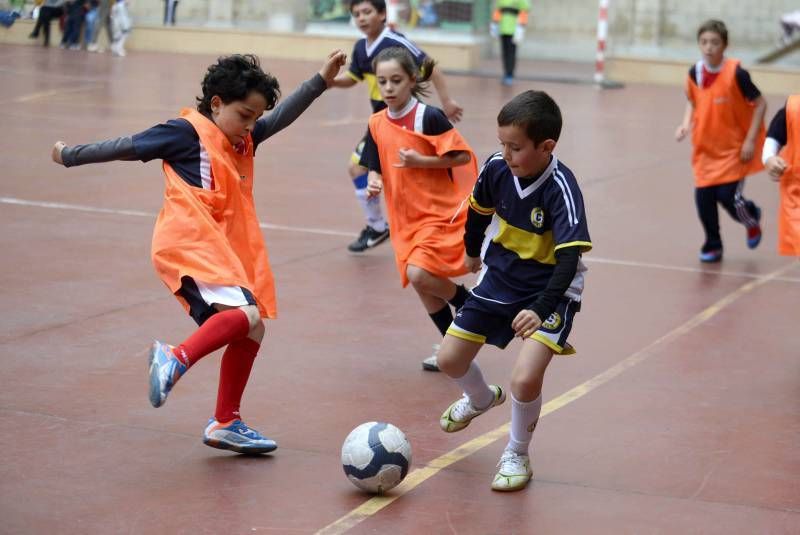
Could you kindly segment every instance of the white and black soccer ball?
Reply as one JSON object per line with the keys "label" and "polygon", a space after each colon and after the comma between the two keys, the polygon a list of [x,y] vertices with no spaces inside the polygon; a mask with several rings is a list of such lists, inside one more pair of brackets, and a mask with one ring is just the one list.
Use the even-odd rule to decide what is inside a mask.
{"label": "white and black soccer ball", "polygon": [[355,427],[346,438],[342,447],[342,463],[344,471],[350,481],[359,488],[370,493],[380,494],[398,485],[407,475],[412,457],[411,446],[403,432],[392,424],[380,422],[368,422]]}

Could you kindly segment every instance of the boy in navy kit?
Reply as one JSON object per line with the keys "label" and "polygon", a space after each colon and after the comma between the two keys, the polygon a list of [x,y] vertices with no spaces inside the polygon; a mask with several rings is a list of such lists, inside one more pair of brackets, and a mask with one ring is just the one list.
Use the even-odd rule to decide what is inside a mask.
{"label": "boy in navy kit", "polygon": [[[420,67],[426,58],[426,54],[400,33],[395,32],[386,26],[386,4],[384,0],[350,0],[350,10],[353,20],[365,37],[357,41],[354,46],[348,71],[336,77],[332,87],[350,88],[362,80],[368,83],[372,112],[376,113],[386,108],[377,86],[372,60],[384,49],[397,46],[405,48],[412,54],[416,62]],[[389,229],[381,208],[379,196],[370,197],[367,193],[367,169],[360,165],[361,154],[364,144],[363,138],[358,144],[351,157],[349,173],[356,191],[356,196],[365,216],[366,224],[357,239],[347,247],[352,252],[362,252],[385,241],[389,235]],[[435,68],[430,78],[440,98],[443,110],[449,119],[454,122],[460,120],[463,110],[449,95],[443,75],[439,69]]]}
{"label": "boy in navy kit", "polygon": [[541,408],[541,393],[544,374],[553,354],[567,355],[576,352],[567,341],[575,313],[579,311],[585,270],[580,256],[591,249],[582,196],[574,174],[552,154],[561,131],[562,119],[558,105],[544,92],[530,90],[518,95],[503,107],[497,118],[501,151],[491,156],[482,169],[470,200],[464,240],[466,249],[465,263],[472,272],[480,271],[478,281],[444,337],[438,356],[438,366],[462,388],[464,396],[449,406],[439,420],[444,432],[455,432],[465,428],[473,418],[504,402],[507,395],[499,385],[487,385],[474,359],[484,342],[503,348],[516,336],[524,340],[511,376],[511,427],[510,438],[491,486],[500,492],[523,489],[532,476],[528,451]]}

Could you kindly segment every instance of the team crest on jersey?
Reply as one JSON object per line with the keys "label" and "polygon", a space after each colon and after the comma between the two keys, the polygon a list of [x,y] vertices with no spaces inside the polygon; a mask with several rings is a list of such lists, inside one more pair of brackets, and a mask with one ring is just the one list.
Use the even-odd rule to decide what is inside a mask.
{"label": "team crest on jersey", "polygon": [[561,324],[562,321],[560,316],[557,312],[553,312],[548,318],[547,320],[542,323],[543,327],[549,330],[557,330]]}
{"label": "team crest on jersey", "polygon": [[544,221],[544,213],[543,209],[539,207],[534,207],[531,213],[531,221],[534,227],[538,228],[542,228]]}

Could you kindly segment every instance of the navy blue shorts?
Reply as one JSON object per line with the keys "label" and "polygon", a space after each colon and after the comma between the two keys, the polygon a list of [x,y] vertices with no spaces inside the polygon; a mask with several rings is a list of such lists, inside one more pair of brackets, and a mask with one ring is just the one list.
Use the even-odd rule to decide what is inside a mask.
{"label": "navy blue shorts", "polygon": [[[511,323],[518,313],[532,304],[535,299],[514,304],[504,304],[483,300],[471,294],[458,312],[447,332],[451,336],[482,344],[487,343],[504,349],[515,336]],[[574,316],[580,309],[581,303],[568,298],[562,298],[557,305],[556,309],[529,338],[539,341],[553,350],[555,354],[566,355],[574,354],[575,350],[567,341],[572,327]]]}

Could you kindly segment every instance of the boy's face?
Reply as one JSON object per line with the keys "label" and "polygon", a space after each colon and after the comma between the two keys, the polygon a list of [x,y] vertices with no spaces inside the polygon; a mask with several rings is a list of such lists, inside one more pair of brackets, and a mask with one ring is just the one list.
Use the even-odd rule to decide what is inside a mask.
{"label": "boy's face", "polygon": [[264,113],[267,103],[263,95],[252,90],[244,100],[235,100],[226,105],[218,95],[213,96],[211,100],[212,119],[224,134],[233,146],[239,145],[252,131],[256,121]]}
{"label": "boy's face", "polygon": [[392,59],[387,61],[381,61],[376,66],[376,78],[379,90],[383,99],[391,111],[400,111],[408,102],[415,84],[415,79],[411,78],[396,60]]}
{"label": "boy's face", "polygon": [[383,31],[385,24],[385,13],[378,11],[370,2],[366,1],[354,5],[351,10],[351,14],[354,22],[360,31],[365,34],[368,38],[375,38]]}
{"label": "boy's face", "polygon": [[514,175],[518,177],[532,177],[537,176],[550,164],[550,157],[556,143],[553,139],[547,139],[535,145],[523,129],[515,125],[498,126],[498,136],[502,149],[502,155]]}
{"label": "boy's face", "polygon": [[698,39],[698,44],[705,62],[712,66],[718,66],[722,61],[724,51],[726,47],[721,37],[718,33],[711,31],[707,31],[702,33],[701,33]]}

